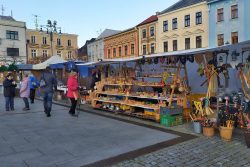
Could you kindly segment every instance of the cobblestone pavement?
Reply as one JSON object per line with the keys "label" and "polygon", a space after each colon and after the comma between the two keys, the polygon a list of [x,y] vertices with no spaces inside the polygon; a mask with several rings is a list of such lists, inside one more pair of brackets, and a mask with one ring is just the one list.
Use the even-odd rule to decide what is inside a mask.
{"label": "cobblestone pavement", "polygon": [[218,135],[212,138],[206,138],[202,136],[192,140],[160,150],[134,159],[123,162],[113,166],[114,167],[250,167],[250,149],[247,149],[243,136],[238,132],[234,137],[233,141],[230,142],[222,141]]}

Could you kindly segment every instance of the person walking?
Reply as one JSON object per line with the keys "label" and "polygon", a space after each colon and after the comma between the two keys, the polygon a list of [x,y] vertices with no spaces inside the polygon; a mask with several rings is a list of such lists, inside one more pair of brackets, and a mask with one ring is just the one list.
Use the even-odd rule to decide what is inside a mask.
{"label": "person walking", "polygon": [[77,104],[78,94],[78,86],[79,88],[77,78],[78,78],[78,74],[76,70],[73,70],[70,75],[67,82],[68,89],[67,96],[70,100],[71,102],[71,106],[69,112],[70,115],[75,116],[75,112]]}
{"label": "person walking", "polygon": [[57,80],[55,75],[53,73],[52,75],[51,68],[49,67],[47,67],[42,75],[41,80],[40,78],[40,83],[39,83],[41,90],[43,94],[44,111],[48,118],[49,117],[51,116],[52,104],[53,94],[57,89]]}
{"label": "person walking", "polygon": [[16,89],[15,91],[16,85],[17,87],[15,80],[14,82],[12,74],[9,73],[6,77],[6,78],[3,83],[4,89],[5,105],[6,112],[7,111],[14,111],[14,101],[15,93]]}
{"label": "person walking", "polygon": [[21,83],[20,92],[20,97],[23,99],[25,106],[23,109],[23,111],[25,111],[30,110],[29,103],[28,99],[30,95],[30,84],[29,77],[28,73],[25,73],[23,79]]}
{"label": "person walking", "polygon": [[36,90],[39,86],[39,83],[35,76],[32,74],[31,74],[29,78],[30,82],[30,103],[33,104],[34,102],[36,91]]}

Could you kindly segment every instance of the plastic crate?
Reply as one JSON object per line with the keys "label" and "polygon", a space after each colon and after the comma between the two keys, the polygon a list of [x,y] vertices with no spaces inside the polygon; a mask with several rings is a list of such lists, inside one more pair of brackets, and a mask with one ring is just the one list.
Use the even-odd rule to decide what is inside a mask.
{"label": "plastic crate", "polygon": [[160,107],[160,114],[163,115],[178,115],[183,114],[183,108],[178,106],[176,107]]}
{"label": "plastic crate", "polygon": [[166,127],[170,127],[179,125],[183,124],[183,115],[181,114],[179,115],[161,115],[160,118],[160,124],[166,126]]}

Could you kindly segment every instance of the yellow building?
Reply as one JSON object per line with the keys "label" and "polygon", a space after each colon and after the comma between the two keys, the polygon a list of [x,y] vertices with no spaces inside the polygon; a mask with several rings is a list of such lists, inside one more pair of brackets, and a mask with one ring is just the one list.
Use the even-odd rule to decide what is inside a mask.
{"label": "yellow building", "polygon": [[208,8],[206,0],[194,0],[191,2],[188,0],[180,0],[175,4],[160,13],[158,16],[159,31],[157,36],[158,48],[159,53],[176,51],[192,49],[199,48],[208,48]]}
{"label": "yellow building", "polygon": [[158,19],[157,15],[153,15],[151,16],[138,25],[137,24],[138,29],[139,41],[139,55],[144,55],[153,54],[159,52],[156,50],[158,50],[156,38],[158,31]]}
{"label": "yellow building", "polygon": [[78,47],[77,42],[77,38],[78,36],[74,34],[69,34],[63,33],[61,34],[53,32],[52,35],[46,31],[41,32],[37,30],[28,29],[26,33],[27,44],[27,48],[28,62],[34,64],[39,63],[44,61],[53,55],[58,55],[64,59],[67,60],[73,60],[78,58],[77,51]]}

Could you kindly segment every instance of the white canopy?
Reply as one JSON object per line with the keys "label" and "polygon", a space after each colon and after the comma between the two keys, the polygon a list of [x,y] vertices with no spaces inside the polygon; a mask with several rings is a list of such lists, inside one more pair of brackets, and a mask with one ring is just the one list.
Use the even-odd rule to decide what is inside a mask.
{"label": "white canopy", "polygon": [[54,55],[56,56],[53,56],[44,62],[42,63],[33,65],[33,68],[31,69],[35,70],[39,70],[46,69],[46,67],[48,67],[50,65],[54,64],[65,63],[66,61],[59,56],[58,55]]}

